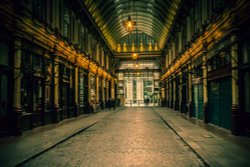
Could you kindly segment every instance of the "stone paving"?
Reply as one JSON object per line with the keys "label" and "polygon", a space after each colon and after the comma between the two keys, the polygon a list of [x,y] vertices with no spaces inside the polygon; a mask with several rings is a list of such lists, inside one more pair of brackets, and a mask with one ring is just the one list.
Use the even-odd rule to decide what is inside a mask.
{"label": "stone paving", "polygon": [[213,131],[209,131],[184,119],[179,112],[175,111],[172,109],[160,107],[155,107],[153,108],[170,126],[194,151],[202,157],[202,158],[209,166],[218,167],[250,167],[250,148],[249,150],[250,139],[246,137],[240,136],[234,136],[229,133],[223,135],[222,129],[220,135],[216,135]]}
{"label": "stone paving", "polygon": [[203,162],[193,153],[190,149],[161,119],[152,108],[127,108],[121,111],[115,113],[104,118],[96,124],[79,134],[60,144],[39,156],[22,165],[28,167],[61,166],[69,167],[71,166],[95,167],[105,166],[103,167],[116,166],[122,167],[125,166],[144,166],[161,167],[165,166],[170,167],[181,167],[204,166]]}
{"label": "stone paving", "polygon": [[123,109],[125,107],[117,107],[116,110],[104,110],[100,112],[94,114],[82,115],[78,117],[74,118],[70,118],[63,121],[57,124],[52,124],[41,127],[25,132],[22,136],[18,137],[12,137],[0,138],[0,167],[9,167],[16,166],[29,159],[47,150],[64,141],[85,129],[101,120],[103,118],[118,111]]}

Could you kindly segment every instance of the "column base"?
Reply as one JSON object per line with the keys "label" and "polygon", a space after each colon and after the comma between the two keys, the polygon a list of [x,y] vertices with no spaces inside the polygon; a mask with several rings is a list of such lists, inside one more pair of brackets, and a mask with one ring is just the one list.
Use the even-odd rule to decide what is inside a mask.
{"label": "column base", "polygon": [[203,107],[204,115],[204,123],[208,123],[209,121],[209,117],[208,106],[208,102],[205,102]]}
{"label": "column base", "polygon": [[52,120],[53,123],[57,123],[61,121],[60,120],[59,115],[60,117],[59,110],[59,105],[57,104],[54,105],[54,110],[52,116],[53,117]]}
{"label": "column base", "polygon": [[183,102],[181,100],[179,103],[179,109],[181,113],[184,113],[185,111],[185,107],[184,109]]}
{"label": "column base", "polygon": [[193,102],[191,100],[188,105],[188,109],[189,117],[192,117],[193,116],[192,112]]}
{"label": "column base", "polygon": [[22,131],[21,122],[22,111],[21,107],[16,108],[14,110],[14,114],[13,112],[10,120],[10,125],[9,134],[15,136],[20,136],[22,135]]}
{"label": "column base", "polygon": [[177,100],[175,100],[174,105],[174,110],[179,110],[179,101]]}
{"label": "column base", "polygon": [[78,117],[79,115],[79,106],[80,105],[76,104],[74,106],[74,117]]}
{"label": "column base", "polygon": [[172,99],[171,101],[170,99],[170,108],[174,108],[173,105],[174,107],[173,103]]}

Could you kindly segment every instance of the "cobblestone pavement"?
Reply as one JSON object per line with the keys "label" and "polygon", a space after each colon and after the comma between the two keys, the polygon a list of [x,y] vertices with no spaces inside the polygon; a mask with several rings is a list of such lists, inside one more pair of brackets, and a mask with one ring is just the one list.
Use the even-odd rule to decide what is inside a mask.
{"label": "cobblestone pavement", "polygon": [[143,166],[162,167],[160,166],[176,167],[204,166],[202,162],[179,138],[160,118],[151,108],[134,108],[128,108],[104,118],[98,123],[81,133],[57,146],[23,165],[28,167],[49,166],[63,166],[67,167],[74,166],[81,166],[85,167],[89,166],[98,167],[105,166],[103,167],[116,166],[122,167],[125,166]]}

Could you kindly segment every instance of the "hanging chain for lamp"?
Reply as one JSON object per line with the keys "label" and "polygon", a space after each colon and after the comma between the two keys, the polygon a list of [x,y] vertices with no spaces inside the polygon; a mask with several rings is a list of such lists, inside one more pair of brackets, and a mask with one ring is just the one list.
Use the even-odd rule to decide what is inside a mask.
{"label": "hanging chain for lamp", "polygon": [[[137,54],[136,51],[138,48],[138,41],[136,40],[137,36],[137,34],[138,30],[136,28],[135,30],[135,35],[134,35],[136,45],[135,43],[135,50],[133,51],[131,57],[132,55],[132,59],[137,60],[139,56],[138,52]],[[133,9],[135,13],[135,17],[137,20],[137,13],[135,9],[135,3],[133,0]],[[133,38],[133,35],[131,35],[132,36]]]}
{"label": "hanging chain for lamp", "polygon": [[[132,20],[130,15],[128,14],[128,16],[127,20],[123,21],[123,24],[127,32],[129,32],[129,33],[133,31],[135,27],[136,23],[137,22]],[[128,6],[128,13],[131,11],[130,5],[130,1],[127,3],[129,3]]]}

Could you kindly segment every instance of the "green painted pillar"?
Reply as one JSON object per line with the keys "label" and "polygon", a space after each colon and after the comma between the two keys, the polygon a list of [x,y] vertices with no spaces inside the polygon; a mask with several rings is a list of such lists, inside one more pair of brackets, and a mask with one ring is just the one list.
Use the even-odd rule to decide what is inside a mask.
{"label": "green painted pillar", "polygon": [[[239,111],[239,97],[238,78],[238,45],[236,42],[231,48],[231,58],[232,76],[232,113],[231,117],[232,119],[232,133],[235,135],[240,135],[242,132],[242,124],[243,120],[242,116]],[[234,43],[237,39],[236,35],[235,35],[231,37],[231,42]]]}
{"label": "green painted pillar", "polygon": [[204,40],[203,45],[203,54],[202,61],[203,77],[203,101],[204,103],[203,107],[204,119],[204,123],[208,123],[208,119],[209,115],[207,114],[209,114],[208,107],[208,89],[207,74],[207,58],[206,49],[207,51],[206,47],[206,43]]}

